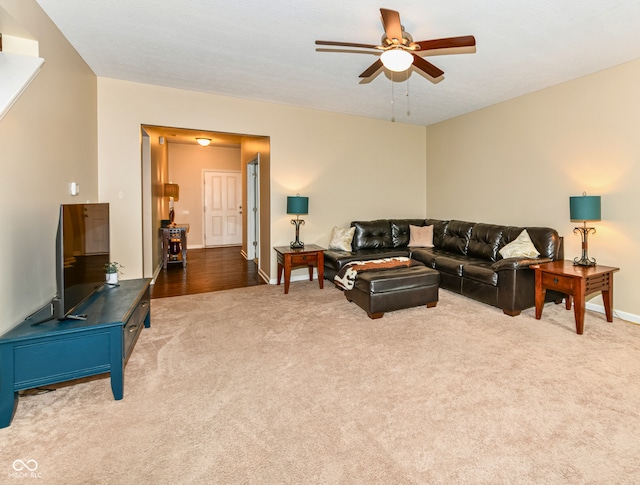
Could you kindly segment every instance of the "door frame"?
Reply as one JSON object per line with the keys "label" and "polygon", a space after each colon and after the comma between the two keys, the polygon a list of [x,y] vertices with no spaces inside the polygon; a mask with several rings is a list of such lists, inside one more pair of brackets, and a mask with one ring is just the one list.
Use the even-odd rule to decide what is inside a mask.
{"label": "door frame", "polygon": [[246,215],[246,226],[247,254],[246,259],[253,260],[258,264],[259,260],[260,236],[260,193],[259,189],[260,185],[260,153],[257,153],[255,157],[247,163],[246,168],[247,184],[247,194],[245,211]]}

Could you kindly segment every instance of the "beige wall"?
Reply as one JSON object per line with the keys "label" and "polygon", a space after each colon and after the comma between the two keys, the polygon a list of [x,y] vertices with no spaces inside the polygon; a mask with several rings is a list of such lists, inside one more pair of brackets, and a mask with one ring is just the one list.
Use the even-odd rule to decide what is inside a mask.
{"label": "beige wall", "polygon": [[188,223],[190,227],[187,240],[189,247],[204,247],[203,206],[204,201],[203,186],[203,175],[205,170],[236,171],[241,171],[240,147],[220,147],[216,146],[202,147],[198,145],[193,145],[174,143],[168,143],[169,149],[169,180],[180,185],[180,194],[179,201],[174,203],[176,223]]}
{"label": "beige wall", "polygon": [[[112,205],[112,228],[120,237],[112,241],[112,256],[127,267],[126,277],[134,278],[142,275],[141,223],[140,125],[145,124],[263,136],[270,136],[270,237],[262,244],[287,246],[293,238],[293,230],[286,212],[286,196],[298,193],[310,196],[310,212],[301,231],[302,241],[327,246],[333,225],[346,226],[351,220],[390,217],[424,217],[426,208],[426,128],[235,98],[225,97],[103,78],[98,78],[99,196]],[[268,274],[275,280],[276,257],[274,251],[269,250]]]}
{"label": "beige wall", "polygon": [[[7,231],[0,239],[0,252],[3,256],[3,270],[0,274],[0,335],[17,324],[25,317],[50,301],[55,295],[55,239],[60,203],[96,202],[98,193],[97,166],[97,150],[96,77],[38,6],[34,0],[0,0],[0,7],[12,17],[13,21],[39,42],[40,54],[46,61],[33,81],[0,122],[0,152],[3,186],[0,196],[3,224]],[[80,184],[80,195],[72,198],[67,187],[71,181]]]}
{"label": "beige wall", "polygon": [[[614,306],[620,312],[640,315],[640,284],[634,276],[640,271],[640,220],[637,209],[640,205],[640,89],[640,61],[636,61],[427,127],[427,212],[430,217],[522,225],[542,225],[554,227],[565,237],[565,255],[568,260],[580,255],[580,238],[572,233],[575,224],[569,221],[569,197],[582,194],[602,196],[602,221],[593,223],[598,233],[589,238],[589,255],[602,264],[620,267],[621,271],[615,275]],[[601,298],[597,297],[591,303],[601,306]]]}

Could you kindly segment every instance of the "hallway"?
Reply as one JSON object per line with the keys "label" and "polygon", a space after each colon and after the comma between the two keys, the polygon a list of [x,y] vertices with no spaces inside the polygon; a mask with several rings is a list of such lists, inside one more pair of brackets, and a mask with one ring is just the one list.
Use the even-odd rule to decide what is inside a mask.
{"label": "hallway", "polygon": [[252,261],[248,261],[241,255],[240,246],[226,247],[198,249],[192,249],[188,250],[186,269],[180,264],[169,264],[166,270],[161,270],[154,285],[151,286],[151,299],[217,291],[266,284],[258,275],[256,264]]}

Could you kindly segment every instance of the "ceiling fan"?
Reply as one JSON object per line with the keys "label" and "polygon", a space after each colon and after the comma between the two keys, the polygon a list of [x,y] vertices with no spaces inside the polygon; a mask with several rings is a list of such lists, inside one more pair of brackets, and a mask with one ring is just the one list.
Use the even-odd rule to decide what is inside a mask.
{"label": "ceiling fan", "polygon": [[441,80],[445,72],[426,60],[419,54],[445,54],[474,53],[476,42],[474,36],[463,36],[429,40],[414,42],[412,36],[406,32],[401,24],[399,12],[392,10],[380,8],[382,22],[385,32],[382,38],[381,45],[317,40],[316,45],[374,49],[382,51],[381,57],[358,76],[362,78],[369,78],[380,70],[383,66],[394,72],[404,72],[412,66],[424,73],[434,81]]}

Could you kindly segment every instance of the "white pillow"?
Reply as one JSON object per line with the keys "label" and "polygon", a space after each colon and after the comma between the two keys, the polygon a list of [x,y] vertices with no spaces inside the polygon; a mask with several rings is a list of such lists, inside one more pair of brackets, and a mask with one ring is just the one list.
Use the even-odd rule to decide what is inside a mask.
{"label": "white pillow", "polygon": [[408,246],[413,247],[433,247],[433,225],[425,226],[417,226],[409,225],[410,233],[410,238]]}
{"label": "white pillow", "polygon": [[536,249],[532,242],[528,233],[525,228],[516,239],[502,248],[499,252],[503,258],[524,257],[536,258],[540,254]]}
{"label": "white pillow", "polygon": [[329,249],[348,251],[352,251],[352,242],[355,232],[355,226],[347,229],[341,229],[335,226],[332,231],[331,240],[329,244]]}

